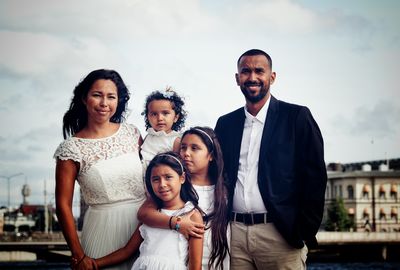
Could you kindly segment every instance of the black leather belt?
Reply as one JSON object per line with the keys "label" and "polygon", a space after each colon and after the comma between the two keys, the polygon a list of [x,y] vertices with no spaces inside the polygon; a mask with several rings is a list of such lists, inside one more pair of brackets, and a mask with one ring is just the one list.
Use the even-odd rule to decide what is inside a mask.
{"label": "black leather belt", "polygon": [[271,223],[272,221],[270,215],[267,213],[240,213],[232,212],[231,215],[231,221],[238,222],[240,222],[246,225],[262,224]]}

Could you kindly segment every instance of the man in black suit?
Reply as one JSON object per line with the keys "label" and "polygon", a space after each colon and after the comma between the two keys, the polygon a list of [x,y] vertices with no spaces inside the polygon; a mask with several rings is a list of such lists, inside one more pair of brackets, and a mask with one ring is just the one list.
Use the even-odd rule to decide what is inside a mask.
{"label": "man in black suit", "polygon": [[304,269],[308,249],[305,244],[316,243],[315,237],[322,219],[327,176],[323,153],[323,139],[318,126],[307,107],[287,103],[276,99],[270,93],[270,86],[277,76],[272,70],[272,61],[269,55],[261,50],[253,49],[242,54],[238,59],[236,81],[246,100],[245,106],[219,118],[215,130],[222,146],[229,193],[229,206],[231,214],[231,269]]}

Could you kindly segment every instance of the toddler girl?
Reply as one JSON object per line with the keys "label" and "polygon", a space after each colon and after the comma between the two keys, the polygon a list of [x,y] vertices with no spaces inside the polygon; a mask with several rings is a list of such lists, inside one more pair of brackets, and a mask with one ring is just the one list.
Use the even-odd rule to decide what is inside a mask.
{"label": "toddler girl", "polygon": [[183,108],[184,104],[183,99],[174,91],[170,88],[168,88],[164,91],[153,91],[146,99],[145,108],[141,115],[144,115],[145,123],[148,134],[147,134],[141,147],[141,153],[145,167],[156,154],[168,151],[179,152],[180,136],[179,132],[184,125],[187,114]]}

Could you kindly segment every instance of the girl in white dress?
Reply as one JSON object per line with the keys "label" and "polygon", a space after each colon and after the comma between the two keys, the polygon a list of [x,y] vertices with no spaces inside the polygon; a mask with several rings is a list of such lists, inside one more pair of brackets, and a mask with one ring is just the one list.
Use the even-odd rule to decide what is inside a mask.
{"label": "girl in white dress", "polygon": [[156,154],[171,151],[179,152],[180,136],[180,131],[183,127],[187,114],[183,107],[184,107],[184,101],[177,93],[170,88],[168,88],[164,91],[153,91],[146,99],[144,112],[143,110],[142,115],[144,115],[145,123],[148,134],[147,134],[141,147],[141,151],[144,167],[144,169]]}
{"label": "girl in white dress", "polygon": [[[169,225],[172,229],[165,229],[150,227],[146,225],[141,225],[125,247],[105,257],[96,260],[97,266],[100,268],[106,265],[117,263],[133,255],[139,248],[140,255],[133,265],[132,269],[163,270],[197,270],[201,269],[201,265],[203,244],[203,239],[192,237],[186,239],[183,235],[179,233],[180,225],[180,216],[192,211],[194,212],[191,218],[196,222],[202,222],[202,216],[198,209],[197,203],[198,197],[190,182],[190,177],[184,164],[177,153],[171,152],[167,152],[155,156],[148,166],[145,178],[146,186],[159,211],[169,217]],[[177,219],[172,223],[173,217]]]}
{"label": "girl in white dress", "polygon": [[[181,139],[180,154],[191,175],[191,181],[199,197],[199,206],[206,214],[203,218],[206,222],[205,231],[203,236],[204,241],[202,265],[202,269],[229,269],[229,232],[228,227],[229,221],[229,217],[227,209],[227,193],[223,173],[223,167],[222,152],[218,141],[215,134],[211,128],[203,127],[194,127],[184,132]],[[155,206],[147,201],[140,209],[138,215],[140,220],[146,224],[153,226],[167,227],[167,218],[155,210]],[[198,225],[184,218],[181,223],[182,233],[198,236],[201,231]]]}
{"label": "girl in white dress", "polygon": [[[119,74],[112,70],[99,69],[91,72],[76,86],[69,110],[65,114],[63,120],[63,132],[65,141],[60,144],[54,155],[57,161],[56,168],[56,203],[57,215],[65,238],[72,253],[71,265],[72,269],[95,269],[94,261],[89,257],[98,258],[117,250],[127,243],[138,224],[136,217],[137,211],[145,199],[142,167],[139,155],[139,149],[141,138],[138,129],[132,125],[122,123],[129,98],[129,92]],[[85,215],[80,242],[77,234],[72,209],[72,203],[75,180],[79,183],[84,200],[89,207]],[[113,269],[130,269],[133,262],[127,261]]]}

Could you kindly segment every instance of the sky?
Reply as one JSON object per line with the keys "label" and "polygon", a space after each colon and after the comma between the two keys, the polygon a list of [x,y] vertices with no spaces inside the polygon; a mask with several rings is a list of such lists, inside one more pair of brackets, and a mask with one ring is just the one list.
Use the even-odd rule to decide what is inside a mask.
{"label": "sky", "polygon": [[118,70],[131,92],[127,122],[137,125],[144,137],[146,133],[142,114],[145,97],[152,91],[172,87],[185,98],[186,108],[189,113],[186,127],[197,125],[214,127],[218,117],[244,105],[244,99],[234,80],[237,58],[246,50],[254,48],[262,49],[271,55],[277,78],[270,91],[278,99],[307,106],[318,123],[324,138],[326,163],[335,162],[346,163],[400,157],[400,108],[399,95],[400,45],[400,2],[393,0],[374,1],[370,0],[335,1],[293,0],[184,0],[119,0],[109,1],[101,0],[60,2],[48,0],[25,1],[15,0],[1,0],[0,10],[0,205],[7,205],[7,177],[23,173],[10,179],[11,206],[22,202],[21,188],[25,183],[31,187],[30,203],[44,203],[44,189],[47,193],[47,202],[54,203],[54,151],[62,140],[62,118],[69,105],[74,87],[92,70],[102,68]]}

